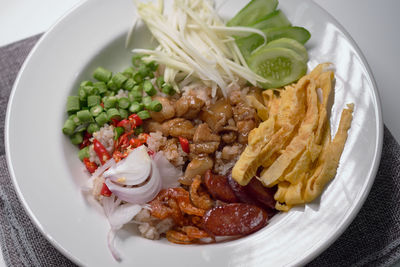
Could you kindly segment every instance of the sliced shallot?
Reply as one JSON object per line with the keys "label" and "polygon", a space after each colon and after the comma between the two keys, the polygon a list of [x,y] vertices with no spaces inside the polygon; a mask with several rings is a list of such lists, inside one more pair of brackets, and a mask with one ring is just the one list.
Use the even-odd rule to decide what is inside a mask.
{"label": "sliced shallot", "polygon": [[182,171],[170,163],[168,159],[164,156],[162,152],[157,152],[159,153],[156,153],[153,159],[155,163],[158,168],[162,181],[162,188],[165,189],[172,187],[176,187],[179,186],[178,178],[182,176]]}

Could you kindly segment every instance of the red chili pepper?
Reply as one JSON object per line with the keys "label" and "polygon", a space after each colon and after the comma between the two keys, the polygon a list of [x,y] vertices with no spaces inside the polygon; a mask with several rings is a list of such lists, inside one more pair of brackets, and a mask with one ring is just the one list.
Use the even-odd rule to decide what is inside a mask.
{"label": "red chili pepper", "polygon": [[122,127],[126,130],[124,131],[130,131],[132,129],[132,125],[131,121],[127,119],[125,119],[121,120],[119,123],[118,121],[117,127]]}
{"label": "red chili pepper", "polygon": [[79,148],[81,149],[89,145],[90,145],[90,140],[89,140],[92,136],[91,134],[86,131],[84,137],[83,142],[80,144]]}
{"label": "red chili pepper", "polygon": [[122,148],[124,148],[128,146],[129,144],[129,140],[128,135],[132,134],[128,132],[129,133],[126,133],[122,134],[118,140],[118,143],[115,149]]}
{"label": "red chili pepper", "polygon": [[129,141],[129,144],[134,148],[136,148],[144,144],[144,142],[142,140],[133,138]]}
{"label": "red chili pepper", "polygon": [[189,143],[188,139],[179,136],[178,138],[183,151],[186,153],[190,153],[190,150]]}
{"label": "red chili pepper", "polygon": [[102,102],[101,101],[100,105],[104,110],[104,103]]}
{"label": "red chili pepper", "polygon": [[111,157],[110,155],[103,145],[96,139],[93,140],[94,150],[99,158],[102,165],[110,159]]}
{"label": "red chili pepper", "polygon": [[150,137],[150,135],[146,133],[141,133],[140,135],[139,133],[138,139],[142,140],[144,143],[148,143],[147,142],[148,137]]}
{"label": "red chili pepper", "polygon": [[119,122],[119,120],[114,118],[111,118],[111,124],[115,127],[117,127],[117,125]]}
{"label": "red chili pepper", "polygon": [[106,197],[110,197],[112,193],[109,189],[105,183],[104,182],[100,193],[100,194]]}
{"label": "red chili pepper", "polygon": [[87,169],[90,173],[94,173],[95,171],[98,167],[96,163],[94,162],[92,162],[88,159],[90,158],[84,158],[83,161]]}
{"label": "red chili pepper", "polygon": [[132,128],[134,128],[138,126],[142,125],[143,122],[140,117],[136,114],[133,114],[129,116],[128,119],[133,122],[134,122],[134,126],[136,126]]}

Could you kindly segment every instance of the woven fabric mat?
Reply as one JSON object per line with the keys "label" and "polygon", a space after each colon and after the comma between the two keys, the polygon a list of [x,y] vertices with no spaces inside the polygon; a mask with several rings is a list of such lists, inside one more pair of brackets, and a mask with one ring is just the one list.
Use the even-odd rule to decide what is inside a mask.
{"label": "woven fabric mat", "polygon": [[[317,258],[307,265],[310,266],[390,266],[400,259],[400,146],[385,126],[382,158],[377,176],[371,191],[363,207],[355,219],[342,236]],[[0,48],[0,241],[5,262],[9,266],[74,266],[74,264],[57,251],[41,234],[33,224],[21,205],[17,197],[8,172],[4,152],[4,123],[6,107],[10,92],[18,71],[29,52],[40,36],[35,36],[10,45]]]}

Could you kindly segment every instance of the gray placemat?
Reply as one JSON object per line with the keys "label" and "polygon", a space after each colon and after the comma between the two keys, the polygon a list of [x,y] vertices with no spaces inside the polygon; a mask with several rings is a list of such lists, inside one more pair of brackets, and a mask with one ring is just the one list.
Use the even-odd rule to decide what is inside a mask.
{"label": "gray placemat", "polygon": [[[309,266],[389,266],[400,259],[400,147],[387,128],[385,128],[383,153],[377,177],[366,202],[354,221],[340,238],[316,259],[309,264]],[[41,234],[32,223],[19,202],[15,192],[6,166],[4,152],[4,121],[6,104],[15,78],[22,63],[39,36],[35,36],[25,40],[0,48],[0,242],[6,264],[10,266],[71,266],[75,265],[58,252]]]}

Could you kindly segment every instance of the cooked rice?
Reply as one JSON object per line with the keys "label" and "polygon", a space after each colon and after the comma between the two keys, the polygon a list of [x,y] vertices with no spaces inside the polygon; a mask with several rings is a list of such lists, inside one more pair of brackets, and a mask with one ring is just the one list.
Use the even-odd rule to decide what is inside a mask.
{"label": "cooked rice", "polygon": [[163,220],[159,220],[151,216],[150,211],[146,209],[142,209],[134,218],[134,221],[139,224],[138,229],[142,236],[148,239],[153,239],[151,240],[159,239],[161,234],[164,234],[174,226],[174,222],[171,218],[167,218]]}
{"label": "cooked rice", "polygon": [[239,145],[235,145],[231,147],[230,147],[233,153],[234,150],[237,154],[232,156],[230,159],[225,158],[224,160],[222,153],[224,152],[220,151],[216,151],[215,153],[215,157],[214,168],[213,167],[214,172],[220,175],[226,175],[230,169],[234,167],[235,163],[239,160],[240,155],[242,152],[244,148],[244,146]]}
{"label": "cooked rice", "polygon": [[152,132],[148,135],[150,135],[147,140],[147,144],[149,149],[155,152],[158,152],[162,146],[164,146],[166,142],[167,138],[162,136],[162,133],[158,131],[154,132]]}

